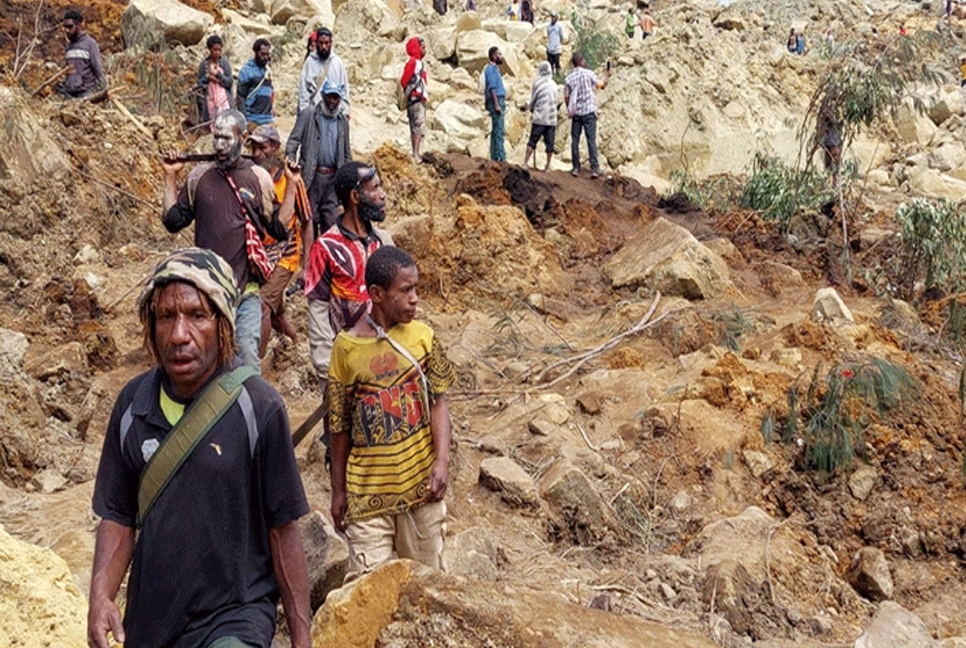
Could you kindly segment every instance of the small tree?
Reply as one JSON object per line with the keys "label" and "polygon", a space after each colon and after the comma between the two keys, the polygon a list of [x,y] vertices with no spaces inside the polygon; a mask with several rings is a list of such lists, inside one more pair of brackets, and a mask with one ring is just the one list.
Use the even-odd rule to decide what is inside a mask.
{"label": "small tree", "polygon": [[[806,170],[812,166],[815,153],[821,150],[825,153],[826,165],[833,175],[834,187],[838,194],[839,211],[842,221],[843,261],[847,261],[849,246],[847,224],[841,178],[841,152],[848,147],[862,129],[870,127],[888,113],[895,114],[908,93],[907,89],[918,83],[939,83],[946,79],[946,73],[928,66],[922,55],[927,48],[939,43],[939,33],[921,30],[910,36],[899,36],[881,44],[848,43],[835,47],[829,52],[828,63],[817,88],[811,98],[799,134]],[[921,100],[913,96],[914,106],[921,112],[924,107]]]}

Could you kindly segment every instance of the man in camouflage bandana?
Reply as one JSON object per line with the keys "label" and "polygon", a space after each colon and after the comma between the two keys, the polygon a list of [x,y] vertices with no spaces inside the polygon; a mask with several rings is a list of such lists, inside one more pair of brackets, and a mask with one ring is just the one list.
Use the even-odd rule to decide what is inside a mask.
{"label": "man in camouflage bandana", "polygon": [[[88,619],[88,644],[94,648],[108,648],[108,632],[119,642],[144,648],[268,648],[274,635],[277,603],[281,599],[294,648],[309,648],[309,601],[306,562],[296,521],[309,510],[295,459],[284,402],[270,384],[256,374],[243,381],[239,397],[221,413],[206,417],[211,427],[183,457],[145,515],[139,508],[140,480],[153,455],[166,444],[184,415],[197,403],[200,411],[212,405],[203,395],[208,387],[222,389],[221,378],[242,364],[235,356],[234,323],[239,295],[231,265],[208,249],[191,248],[176,252],[161,262],[148,280],[138,302],[145,344],[158,366],[133,379],[122,390],[114,406],[103,445],[92,506],[101,519],[97,530]],[[124,619],[114,600],[129,564],[131,568]]]}

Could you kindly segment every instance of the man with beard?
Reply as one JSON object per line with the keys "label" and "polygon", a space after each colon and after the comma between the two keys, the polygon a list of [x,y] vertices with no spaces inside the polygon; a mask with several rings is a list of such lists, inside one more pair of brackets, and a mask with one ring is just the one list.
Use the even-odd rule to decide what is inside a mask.
{"label": "man with beard", "polygon": [[270,65],[271,57],[271,45],[267,39],[259,38],[253,44],[254,57],[245,63],[239,72],[236,105],[239,110],[243,110],[248,121],[256,125],[269,124],[274,121],[274,92]]}
{"label": "man with beard", "polygon": [[367,264],[364,277],[372,305],[371,311],[337,336],[332,353],[327,392],[332,451],[331,488],[331,510],[334,526],[347,535],[349,554],[347,582],[393,558],[410,558],[438,569],[444,569],[444,522],[447,510],[443,500],[448,486],[451,428],[445,393],[456,380],[455,372],[432,328],[416,320],[418,272],[413,258],[399,248],[387,247],[374,251]]}
{"label": "man with beard", "polygon": [[[359,162],[348,162],[335,173],[333,185],[344,211],[339,220],[311,245],[305,276],[305,294],[308,300],[308,327],[311,362],[323,384],[324,395],[334,338],[338,332],[357,323],[369,311],[369,297],[365,281],[366,260],[380,247],[394,245],[391,236],[374,225],[385,220],[385,195],[376,169]],[[323,442],[328,445],[327,433],[323,437]]]}
{"label": "man with beard", "polygon": [[82,98],[97,92],[107,86],[107,80],[103,67],[99,47],[95,40],[83,30],[83,17],[77,9],[68,9],[65,13],[62,24],[67,39],[66,60],[72,69],[64,81],[57,86],[56,92],[66,98]]}
{"label": "man with beard", "polygon": [[[298,154],[298,163],[302,170],[302,177],[308,189],[308,196],[315,215],[316,232],[324,232],[332,226],[338,217],[338,201],[334,187],[334,176],[338,169],[351,159],[349,121],[347,111],[343,110],[344,94],[343,88],[326,79],[322,89],[323,100],[312,108],[301,112],[286,144],[285,155],[290,160],[295,160]],[[310,246],[311,239],[307,239]]]}
{"label": "man with beard", "polygon": [[504,122],[506,93],[499,67],[503,62],[502,54],[497,46],[489,48],[488,54],[489,62],[484,71],[484,87],[485,107],[491,118],[490,149],[490,160],[505,162],[506,156],[504,147],[505,127]]}
{"label": "man with beard", "polygon": [[[250,270],[246,242],[246,219],[262,234],[266,232],[278,241],[288,240],[288,233],[278,216],[279,208],[272,179],[266,170],[241,157],[243,134],[247,133],[245,116],[234,109],[219,114],[214,123],[213,142],[215,161],[193,168],[179,192],[176,178],[184,166],[183,162],[164,162],[163,223],[169,232],[175,233],[195,222],[194,242],[198,247],[210,249],[226,260],[232,268],[235,280],[242,294],[238,303],[235,336],[239,355],[244,363],[258,369],[260,365],[258,353],[262,318],[258,281]],[[166,155],[166,160],[177,160],[177,153],[171,152]]]}
{"label": "man with beard", "polygon": [[350,104],[349,82],[343,61],[338,55],[332,52],[332,32],[323,26],[316,31],[316,50],[305,59],[300,76],[298,95],[298,110],[299,114],[307,108],[319,104],[322,99],[322,88],[326,80],[330,80],[335,87],[341,87],[343,91],[343,103],[340,109],[348,115]]}
{"label": "man with beard", "polygon": [[[97,528],[88,612],[88,645],[92,648],[109,648],[108,633],[126,646],[142,648],[269,648],[276,630],[276,606],[281,597],[293,648],[309,648],[310,606],[306,563],[297,520],[309,511],[294,454],[284,401],[270,385],[232,357],[237,288],[230,265],[210,250],[187,248],[173,253],[158,265],[140,293],[139,312],[145,346],[157,366],[131,380],[117,397],[105,435],[91,508],[102,518]],[[123,620],[115,598],[130,564]]]}
{"label": "man with beard", "polygon": [[281,141],[277,129],[272,126],[259,126],[248,138],[254,162],[269,172],[274,182],[276,198],[280,201],[279,220],[287,225],[288,241],[266,240],[266,251],[270,259],[277,260],[272,274],[260,290],[262,309],[261,335],[259,356],[264,358],[273,327],[280,334],[289,337],[294,343],[297,339],[295,328],[285,316],[285,291],[293,275],[302,273],[304,269],[304,259],[307,255],[307,246],[303,246],[303,241],[312,239],[312,211],[304,183],[297,168],[287,161],[283,163],[280,154]]}

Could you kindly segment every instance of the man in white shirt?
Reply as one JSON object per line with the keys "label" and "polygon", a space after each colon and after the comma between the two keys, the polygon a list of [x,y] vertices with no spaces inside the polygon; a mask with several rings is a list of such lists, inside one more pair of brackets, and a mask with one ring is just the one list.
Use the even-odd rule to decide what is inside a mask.
{"label": "man in white shirt", "polygon": [[332,52],[332,33],[328,28],[320,27],[316,32],[316,50],[305,59],[300,76],[298,96],[298,109],[299,113],[307,107],[314,107],[322,100],[321,87],[326,80],[331,81],[334,86],[343,88],[342,110],[348,115],[350,100],[350,94],[349,83],[344,63],[338,55]]}

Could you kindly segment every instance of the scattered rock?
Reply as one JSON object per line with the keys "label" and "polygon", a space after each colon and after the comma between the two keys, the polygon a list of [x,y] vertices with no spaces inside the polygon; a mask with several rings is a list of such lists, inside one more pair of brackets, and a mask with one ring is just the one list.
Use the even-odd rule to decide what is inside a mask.
{"label": "scattered rock", "polygon": [[887,601],[880,605],[870,624],[862,635],[855,641],[854,648],[940,648],[940,644],[932,637],[922,620],[895,602]]}
{"label": "scattered rock", "polygon": [[85,244],[79,252],[74,257],[74,263],[80,265],[96,263],[100,261],[100,256],[96,250],[89,244]]}
{"label": "scattered rock", "polygon": [[614,288],[633,288],[646,287],[670,295],[680,296],[690,299],[712,298],[722,295],[730,284],[728,268],[724,261],[716,254],[700,243],[685,229],[662,218],[658,218],[628,240],[625,244],[604,266],[604,272]]}
{"label": "scattered rock", "polygon": [[677,597],[677,593],[669,584],[663,583],[659,583],[658,587],[661,593],[665,600],[670,601]]}
{"label": "scattered rock", "polygon": [[22,368],[25,356],[30,345],[26,336],[22,333],[10,329],[0,328],[0,358],[5,367],[14,367],[18,369]]}
{"label": "scattered rock", "polygon": [[558,432],[559,428],[554,424],[542,418],[532,419],[528,424],[528,429],[530,433],[539,436],[553,436]]}
{"label": "scattered rock", "polygon": [[813,635],[818,636],[829,634],[832,632],[833,626],[831,619],[825,615],[821,614],[809,618],[808,623]]}
{"label": "scattered rock", "polygon": [[682,513],[691,507],[692,503],[692,499],[688,493],[684,491],[678,491],[669,503],[671,510],[677,513]]}
{"label": "scattered rock", "polygon": [[893,583],[888,564],[882,551],[873,547],[863,547],[856,552],[846,573],[846,579],[859,594],[873,601],[878,601],[891,598],[893,594]]}
{"label": "scattered rock", "polygon": [[782,348],[774,349],[771,354],[771,361],[779,365],[794,369],[800,366],[802,359],[802,354],[799,348],[793,347],[791,348]]}
{"label": "scattered rock", "polygon": [[476,579],[488,581],[495,581],[499,578],[498,566],[500,559],[499,549],[497,540],[489,530],[481,527],[472,527],[447,540],[446,553],[447,573],[459,576],[468,576]]}
{"label": "scattered rock", "polygon": [[584,473],[565,460],[560,460],[550,467],[541,480],[541,493],[556,518],[553,522],[556,533],[575,543],[585,545],[593,544],[607,535],[609,530],[617,528],[610,511],[597,490]]}
{"label": "scattered rock", "polygon": [[484,436],[479,441],[479,449],[483,452],[499,456],[505,456],[507,453],[507,444],[503,439],[493,436]]}
{"label": "scattered rock", "polygon": [[759,267],[759,275],[765,280],[769,281],[780,289],[789,286],[801,286],[803,283],[803,278],[800,272],[796,269],[787,265],[770,261],[765,261]]}
{"label": "scattered rock", "polygon": [[870,493],[878,476],[875,468],[867,465],[860,465],[849,477],[848,485],[852,495],[857,499],[864,501]]}
{"label": "scattered rock", "polygon": [[447,99],[437,106],[433,114],[434,127],[452,137],[468,141],[484,136],[487,125],[487,116],[475,108],[463,102]]}
{"label": "scattered rock", "polygon": [[601,413],[602,399],[599,394],[585,394],[578,397],[576,401],[578,406],[581,410],[583,412],[590,415],[595,415]]}
{"label": "scattered rock", "polygon": [[149,50],[158,50],[161,42],[169,45],[178,43],[189,47],[200,42],[214,22],[212,16],[207,13],[194,9],[176,0],[130,0],[121,17],[121,29],[126,47],[139,46]]}
{"label": "scattered rock", "polygon": [[811,312],[811,320],[820,323],[828,323],[835,325],[855,322],[852,313],[834,288],[826,287],[817,291]]}
{"label": "scattered rock", "polygon": [[307,21],[314,18],[318,17],[324,25],[334,25],[335,17],[331,0],[271,0],[270,5],[271,9],[270,14],[272,22],[277,25],[284,25],[293,17],[301,18]]}
{"label": "scattered rock", "polygon": [[488,457],[481,462],[479,476],[479,483],[490,490],[499,493],[504,501],[513,506],[521,506],[535,508],[539,506],[539,501],[535,484],[532,478],[518,464],[508,457]]}
{"label": "scattered rock", "polygon": [[773,468],[773,462],[767,454],[759,451],[751,450],[743,450],[742,455],[745,463],[755,478],[759,478]]}
{"label": "scattered rock", "polygon": [[0,525],[0,580],[3,584],[3,593],[0,597],[0,644],[8,646],[48,646],[60,648],[83,648],[87,646],[86,624],[87,601],[75,585],[68,567],[64,560],[51,550],[20,541],[10,535]]}
{"label": "scattered rock", "polygon": [[33,475],[31,482],[36,491],[45,494],[49,494],[63,490],[69,481],[58,471],[52,468],[47,468]]}
{"label": "scattered rock", "polygon": [[86,374],[88,370],[87,356],[82,343],[72,342],[67,344],[44,351],[38,350],[34,352],[36,347],[31,346],[24,358],[24,371],[33,378],[43,381],[53,377],[59,377],[77,374]]}

